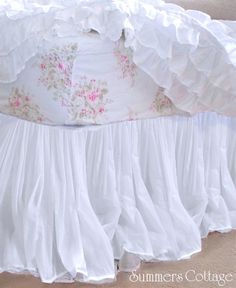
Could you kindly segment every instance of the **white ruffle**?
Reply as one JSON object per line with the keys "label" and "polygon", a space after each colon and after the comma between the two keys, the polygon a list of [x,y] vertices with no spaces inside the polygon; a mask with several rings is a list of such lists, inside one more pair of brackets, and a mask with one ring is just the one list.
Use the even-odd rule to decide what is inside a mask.
{"label": "white ruffle", "polygon": [[32,57],[36,55],[43,44],[45,38],[54,25],[55,21],[55,10],[52,9],[46,13],[42,11],[29,12],[27,13],[23,11],[20,12],[13,18],[7,15],[7,9],[2,16],[0,12],[1,29],[2,33],[0,35],[0,62],[1,66],[0,73],[0,83],[7,83],[15,81],[22,70],[26,69],[26,64]]}
{"label": "white ruffle", "polygon": [[134,62],[148,74],[151,76],[158,85],[165,88],[165,93],[179,109],[193,114],[202,111],[203,107],[227,115],[232,116],[236,116],[236,85],[235,81],[236,65],[236,38],[232,38],[232,31],[229,27],[218,21],[212,21],[209,16],[200,12],[192,11],[186,11],[175,5],[170,5],[157,9],[153,13],[152,17],[148,17],[150,11],[144,11],[133,16],[132,22],[140,24],[138,28],[133,36],[134,40],[132,43],[134,51]]}
{"label": "white ruffle", "polygon": [[42,282],[65,281],[105,282],[114,279],[116,275],[115,259],[119,259],[120,270],[129,271],[138,267],[140,261],[173,260],[185,258],[201,250],[201,237],[205,237],[211,230],[225,232],[236,227],[236,161],[235,157],[236,137],[236,119],[220,116],[214,113],[203,113],[192,117],[175,116],[97,126],[79,127],[53,127],[36,124],[1,115],[0,128],[0,256],[0,271],[30,273],[41,278]]}
{"label": "white ruffle", "polygon": [[67,2],[53,1],[47,6],[37,4],[37,5],[26,2],[20,4],[17,8],[9,3],[6,6],[0,7],[0,20],[2,31],[0,38],[0,62],[1,66],[0,73],[0,83],[7,83],[14,82],[22,70],[26,68],[26,63],[39,52],[49,37],[66,37],[70,35],[74,36],[78,33],[94,30],[98,32],[102,37],[107,37],[116,42],[120,38],[125,27],[126,18],[130,8],[121,0],[114,1],[104,0],[76,1],[72,0]]}

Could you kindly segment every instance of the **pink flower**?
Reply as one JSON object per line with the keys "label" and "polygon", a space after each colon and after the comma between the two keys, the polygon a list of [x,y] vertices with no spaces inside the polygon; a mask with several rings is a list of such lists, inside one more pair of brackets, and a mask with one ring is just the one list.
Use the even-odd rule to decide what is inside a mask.
{"label": "pink flower", "polygon": [[59,63],[58,66],[59,69],[61,70],[65,70],[65,65],[63,63]]}
{"label": "pink flower", "polygon": [[46,69],[46,65],[42,63],[40,66],[41,70],[45,70]]}
{"label": "pink flower", "polygon": [[128,57],[124,55],[121,55],[121,61],[128,62]]}
{"label": "pink flower", "polygon": [[98,93],[94,91],[92,92],[88,95],[88,99],[93,102],[99,97]]}
{"label": "pink flower", "polygon": [[100,107],[99,109],[99,113],[103,113],[105,111],[104,107]]}
{"label": "pink flower", "polygon": [[13,107],[19,107],[20,106],[20,102],[18,98],[16,99],[11,103]]}

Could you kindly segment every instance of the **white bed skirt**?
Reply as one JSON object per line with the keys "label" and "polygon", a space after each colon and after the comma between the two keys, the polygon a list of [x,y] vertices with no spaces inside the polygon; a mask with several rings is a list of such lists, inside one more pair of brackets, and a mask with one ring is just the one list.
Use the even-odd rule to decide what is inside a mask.
{"label": "white bed skirt", "polygon": [[201,250],[201,237],[205,237],[211,231],[225,232],[236,227],[236,118],[230,118],[211,113],[202,113],[193,117],[173,116],[155,119],[116,123],[102,126],[72,127],[55,127],[45,126],[1,115],[0,122],[0,272],[29,273],[40,277],[43,282],[64,281],[106,282],[115,279],[117,271],[115,259],[119,261],[119,270],[130,271],[137,268],[140,261],[173,260],[185,258]]}

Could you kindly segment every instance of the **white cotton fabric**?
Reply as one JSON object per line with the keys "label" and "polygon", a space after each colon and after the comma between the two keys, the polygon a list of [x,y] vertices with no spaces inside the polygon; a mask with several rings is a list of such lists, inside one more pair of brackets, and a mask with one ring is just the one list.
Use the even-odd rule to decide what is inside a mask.
{"label": "white cotton fabric", "polygon": [[226,232],[236,227],[236,161],[235,156],[236,134],[236,119],[207,112],[191,117],[181,116],[161,117],[154,119],[125,122],[93,127],[55,127],[42,125],[6,116],[1,116],[0,132],[0,181],[1,185],[0,200],[0,271],[30,273],[41,278],[42,282],[65,281],[105,282],[114,280],[117,272],[114,260],[119,260],[120,270],[130,271],[137,268],[140,261],[175,260],[185,258],[201,250],[201,237],[206,237],[210,231]]}

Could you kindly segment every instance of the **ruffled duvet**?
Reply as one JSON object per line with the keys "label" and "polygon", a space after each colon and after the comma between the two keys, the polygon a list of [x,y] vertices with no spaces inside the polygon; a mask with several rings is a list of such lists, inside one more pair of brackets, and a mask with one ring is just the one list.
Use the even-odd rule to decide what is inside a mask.
{"label": "ruffled duvet", "polygon": [[[1,85],[0,106],[2,113],[10,114],[23,118],[28,118],[16,113],[11,113],[11,104],[9,98],[10,91],[14,93],[15,85],[23,72],[27,70],[37,56],[41,53],[52,39],[60,41],[68,41],[79,36],[84,32],[95,31],[106,41],[118,42],[124,34],[124,44],[127,49],[131,49],[133,63],[148,76],[155,84],[157,89],[161,88],[164,93],[177,109],[186,113],[194,114],[201,111],[213,111],[230,116],[236,116],[236,41],[234,29],[221,22],[211,20],[208,15],[195,11],[186,11],[176,5],[166,4],[161,1],[134,0],[92,1],[50,1],[50,5],[39,5],[31,2],[14,8],[12,3],[5,4],[0,12],[1,31],[0,48],[0,81]],[[54,117],[58,104],[54,104],[53,108],[46,108],[38,103],[39,99],[44,97],[46,91],[40,90],[41,95],[35,98],[36,109],[46,110],[46,117],[39,112],[36,118],[32,117],[27,120],[52,124],[77,124],[96,123],[101,124],[123,120],[127,120],[129,116],[111,119],[106,115],[100,119],[91,121],[91,113],[103,114],[106,109],[102,107],[98,108],[97,112],[92,111],[89,116],[81,110],[86,106],[85,102],[73,105],[72,109],[80,109],[78,113],[82,113],[81,121],[76,121],[65,108],[61,113],[67,114],[60,119]],[[75,86],[80,84],[74,82],[77,76],[76,69],[79,62],[75,58],[71,65],[71,73],[67,78],[68,94],[73,99]],[[144,113],[146,118],[154,117]],[[148,83],[143,83],[144,86],[149,87]],[[25,82],[28,77],[22,76]],[[52,87],[58,84],[53,82]],[[56,97],[52,94],[51,99]]]}

